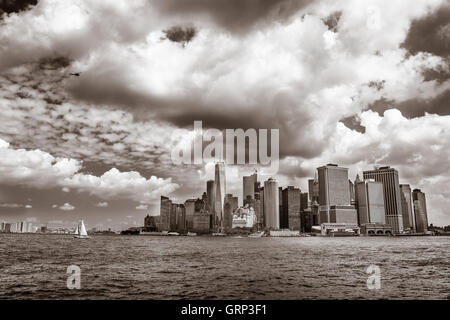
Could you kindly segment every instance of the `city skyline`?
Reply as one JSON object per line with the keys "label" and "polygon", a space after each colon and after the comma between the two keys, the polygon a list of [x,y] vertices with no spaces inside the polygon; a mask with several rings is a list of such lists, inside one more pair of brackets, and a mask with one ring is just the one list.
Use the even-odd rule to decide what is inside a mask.
{"label": "city skyline", "polygon": [[[299,200],[301,194],[306,194],[309,205],[316,201],[319,209],[318,213],[318,224],[331,221],[328,213],[330,205],[343,205],[355,210],[355,219],[360,223],[361,214],[357,202],[363,198],[358,197],[358,182],[365,186],[365,200],[368,204],[369,195],[366,185],[378,182],[371,177],[370,173],[382,170],[389,170],[397,172],[397,181],[401,196],[399,199],[402,203],[406,201],[402,188],[408,187],[410,196],[411,214],[414,218],[414,225],[417,214],[413,205],[420,206],[414,202],[414,191],[417,194],[425,194],[421,191],[420,186],[413,186],[413,191],[409,184],[401,183],[403,182],[399,176],[398,171],[388,166],[376,166],[371,170],[365,170],[361,172],[365,177],[362,181],[359,177],[359,173],[356,174],[354,187],[352,195],[350,189],[345,189],[346,192],[342,193],[343,190],[335,189],[337,193],[330,194],[325,195],[325,192],[330,192],[328,186],[326,191],[320,188],[321,170],[326,169],[332,169],[336,168],[337,171],[344,171],[346,173],[340,177],[338,173],[335,179],[347,181],[353,185],[353,180],[348,174],[349,168],[345,168],[338,165],[330,163],[319,167],[314,171],[315,178],[311,179],[305,178],[305,182],[300,185],[307,185],[303,188],[299,185],[285,184],[281,185],[273,176],[258,175],[257,169],[254,169],[249,175],[241,174],[241,184],[242,188],[236,193],[225,193],[223,201],[217,201],[218,193],[215,180],[227,176],[227,165],[220,161],[213,164],[213,180],[206,180],[205,186],[204,190],[197,194],[193,194],[189,197],[184,199],[170,197],[170,194],[160,194],[160,202],[157,202],[160,210],[162,200],[171,202],[169,206],[189,203],[190,202],[195,203],[196,199],[202,199],[202,192],[204,197],[206,197],[205,206],[205,210],[211,213],[219,221],[218,226],[225,222],[224,212],[227,200],[232,198],[236,204],[231,212],[235,209],[243,206],[247,203],[253,205],[251,200],[255,199],[255,193],[264,193],[264,184],[274,182],[276,192],[272,192],[278,199],[276,203],[280,203],[280,210],[275,205],[274,209],[276,213],[276,217],[279,226],[283,226],[282,216],[286,215],[286,219],[288,219],[288,214],[281,210],[282,197],[285,196],[281,191],[285,192],[292,191],[299,191],[298,196]],[[64,223],[51,221],[45,221],[41,222],[34,217],[27,217],[8,221],[0,219],[0,222],[7,223],[32,223],[36,226],[52,226],[55,228],[69,228],[78,223],[78,220]],[[130,225],[122,226],[114,229],[118,231],[123,230],[129,227],[135,227],[142,226],[143,219],[147,216],[161,216],[161,210],[151,212],[146,206],[145,210],[137,209],[143,211],[142,217],[137,216],[136,219],[142,218]],[[425,208],[425,216],[426,222],[424,226],[434,222],[428,222],[429,218],[429,212],[425,198],[420,198]],[[320,205],[321,201],[327,202],[326,197],[330,197],[336,199],[329,202],[328,211],[320,212],[326,209],[320,209],[324,205]],[[98,225],[90,225],[90,228],[104,230],[111,229],[111,225]],[[317,191],[317,195],[314,199],[311,190],[313,181],[317,181]],[[386,212],[386,220],[383,222],[378,218],[371,222],[383,223],[389,224]],[[249,190],[250,181],[253,185],[254,190],[251,196]],[[227,190],[227,182],[225,177],[223,186],[225,191]],[[400,215],[405,216],[404,208],[400,207]],[[108,207],[98,203],[93,206],[106,208]],[[370,218],[369,208],[363,210],[368,210],[365,214]],[[57,209],[62,209],[69,204],[66,203]],[[324,181],[322,184],[324,189],[328,182]],[[380,181],[380,189],[385,185]],[[356,201],[353,205],[352,196]],[[244,200],[245,194],[249,199]],[[260,197],[264,202],[264,196]],[[383,213],[386,208],[383,206]],[[25,209],[31,209],[31,206]],[[440,226],[446,226],[445,223]],[[236,190],[234,187],[230,189]],[[409,225],[409,221],[405,222]]]}
{"label": "city skyline", "polygon": [[[449,32],[450,6],[445,0],[417,1],[414,6],[407,6],[401,1],[347,1],[343,2],[298,0],[242,2],[242,6],[222,1],[207,3],[197,0],[180,8],[171,1],[103,2],[77,1],[76,5],[50,0],[10,3],[1,8],[0,57],[0,221],[32,221],[58,226],[73,225],[82,217],[90,227],[123,229],[140,225],[147,213],[158,215],[160,195],[167,195],[177,203],[198,196],[197,190],[204,190],[207,180],[214,179],[214,163],[177,165],[171,161],[171,150],[188,144],[194,121],[202,121],[203,129],[279,129],[279,173],[273,176],[281,186],[297,186],[305,192],[316,168],[327,163],[336,163],[349,169],[350,180],[375,166],[390,166],[398,170],[401,184],[421,189],[426,195],[428,222],[437,225],[450,225],[450,161],[450,119],[448,102],[450,95]],[[227,193],[238,195],[241,204],[242,175],[252,175],[255,166],[230,166],[225,177]],[[408,211],[397,213],[398,218],[409,217]]]}

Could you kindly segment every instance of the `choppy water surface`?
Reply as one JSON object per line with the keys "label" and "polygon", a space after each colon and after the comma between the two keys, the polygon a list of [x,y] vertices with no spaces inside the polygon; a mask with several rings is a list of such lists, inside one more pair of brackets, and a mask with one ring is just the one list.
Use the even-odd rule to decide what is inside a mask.
{"label": "choppy water surface", "polygon": [[[341,299],[450,299],[450,237],[407,237],[387,238],[383,237],[335,238],[312,237],[308,238],[252,238],[124,236],[94,236],[88,240],[81,240],[65,235],[40,235],[0,234],[0,299],[7,299]],[[78,265],[81,269],[81,290],[70,290],[66,288],[67,270],[68,265]],[[368,290],[366,268],[373,263],[381,268],[381,290]]]}

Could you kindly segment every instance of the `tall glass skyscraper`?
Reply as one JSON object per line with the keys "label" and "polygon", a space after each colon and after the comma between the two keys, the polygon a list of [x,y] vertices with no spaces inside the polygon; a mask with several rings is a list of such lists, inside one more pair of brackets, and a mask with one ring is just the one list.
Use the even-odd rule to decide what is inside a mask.
{"label": "tall glass skyscraper", "polygon": [[383,184],[384,199],[385,205],[386,219],[386,223],[392,227],[394,233],[399,233],[403,232],[403,223],[402,210],[401,195],[399,183],[399,176],[397,170],[388,166],[377,168],[373,169],[375,170],[364,171],[363,174],[364,179],[373,179],[376,181],[381,181]]}

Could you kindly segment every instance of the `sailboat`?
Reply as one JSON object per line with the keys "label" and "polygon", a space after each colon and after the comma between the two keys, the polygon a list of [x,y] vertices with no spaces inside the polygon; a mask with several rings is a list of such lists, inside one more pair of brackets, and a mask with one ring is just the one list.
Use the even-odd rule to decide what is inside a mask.
{"label": "sailboat", "polygon": [[83,220],[80,220],[80,221],[77,226],[75,232],[75,236],[73,237],[81,239],[86,239],[90,238],[87,233]]}

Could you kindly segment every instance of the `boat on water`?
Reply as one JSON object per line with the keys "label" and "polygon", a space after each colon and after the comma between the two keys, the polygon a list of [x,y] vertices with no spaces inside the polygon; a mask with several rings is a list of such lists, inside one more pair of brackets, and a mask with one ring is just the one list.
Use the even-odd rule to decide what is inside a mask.
{"label": "boat on water", "polygon": [[264,231],[258,231],[254,233],[248,235],[249,238],[259,238],[263,236],[264,236]]}
{"label": "boat on water", "polygon": [[168,232],[167,235],[172,236],[180,236],[180,233],[176,232]]}
{"label": "boat on water", "polygon": [[193,232],[189,232],[188,231],[187,236],[197,236],[197,233]]}
{"label": "boat on water", "polygon": [[216,232],[212,233],[212,236],[226,236],[226,234],[222,232]]}
{"label": "boat on water", "polygon": [[233,237],[234,238],[240,239],[244,237],[241,236],[240,235]]}
{"label": "boat on water", "polygon": [[83,220],[80,220],[76,228],[74,238],[83,239],[88,239],[90,238],[87,233],[85,225]]}

